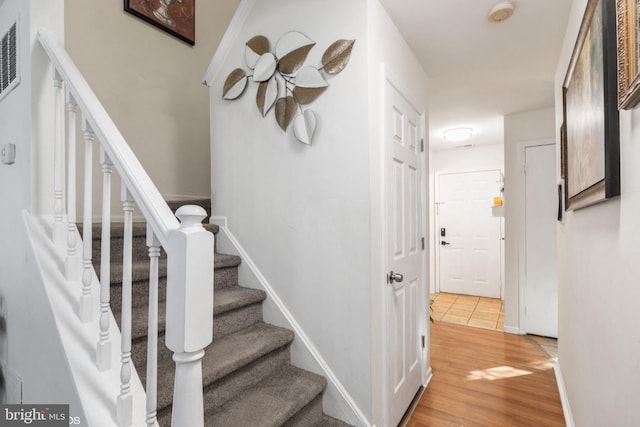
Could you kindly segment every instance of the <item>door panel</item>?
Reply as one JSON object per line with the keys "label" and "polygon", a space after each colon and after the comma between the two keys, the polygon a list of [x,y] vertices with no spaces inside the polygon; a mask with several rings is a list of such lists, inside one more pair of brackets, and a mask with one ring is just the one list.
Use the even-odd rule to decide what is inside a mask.
{"label": "door panel", "polygon": [[500,170],[439,175],[439,228],[445,228],[447,235],[439,237],[440,291],[496,298],[501,298],[501,263],[500,250],[501,246],[500,219],[492,216],[493,197],[500,194],[501,184]]}
{"label": "door panel", "polygon": [[388,411],[388,425],[397,425],[410,404],[421,384],[422,371],[420,339],[419,310],[421,298],[420,290],[426,291],[426,287],[422,286],[422,269],[423,255],[421,245],[422,229],[421,194],[422,193],[420,139],[422,133],[420,115],[395,88],[387,83],[387,112],[386,116],[388,133],[385,138],[388,149],[387,205],[388,262],[390,271],[404,275],[401,281],[386,284],[386,298],[388,330],[388,371],[387,375]]}
{"label": "door panel", "polygon": [[552,337],[557,337],[557,269],[556,263],[557,203],[557,191],[555,179],[556,168],[555,159],[555,145],[548,145],[525,147],[525,264],[525,331],[530,333]]}

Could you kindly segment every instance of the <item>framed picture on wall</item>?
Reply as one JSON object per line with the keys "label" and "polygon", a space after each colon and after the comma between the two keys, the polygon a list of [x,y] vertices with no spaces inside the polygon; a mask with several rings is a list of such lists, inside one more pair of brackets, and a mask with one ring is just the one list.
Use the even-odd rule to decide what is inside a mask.
{"label": "framed picture on wall", "polygon": [[191,45],[195,45],[195,0],[124,0],[124,10],[153,25],[167,32]]}
{"label": "framed picture on wall", "polygon": [[589,0],[586,9],[563,85],[563,103],[564,123],[566,127],[566,154],[565,183],[567,195],[567,209],[578,209],[620,195],[619,136],[619,115],[617,107],[616,13],[614,0]]}
{"label": "framed picture on wall", "polygon": [[618,105],[620,109],[630,109],[637,105],[640,100],[640,54],[639,50],[640,34],[640,0],[616,0],[617,36],[618,74]]}

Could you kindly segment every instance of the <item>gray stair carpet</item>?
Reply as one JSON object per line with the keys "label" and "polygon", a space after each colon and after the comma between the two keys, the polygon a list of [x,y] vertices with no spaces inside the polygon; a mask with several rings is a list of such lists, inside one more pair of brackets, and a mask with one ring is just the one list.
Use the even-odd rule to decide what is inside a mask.
{"label": "gray stair carpet", "polygon": [[[242,261],[239,257],[215,252],[214,260],[214,341],[206,348],[202,364],[206,426],[229,427],[303,426],[322,427],[344,427],[349,425],[322,413],[322,393],[326,386],[326,378],[290,365],[290,345],[294,338],[293,331],[263,323],[262,304],[266,296],[264,291],[240,287],[238,281],[238,267]],[[149,261],[146,243],[146,223],[134,223],[133,227],[132,328],[132,359],[143,384],[146,378]],[[170,426],[175,366],[171,353],[164,344],[166,279],[166,258],[163,252],[159,262],[159,302],[158,389],[158,421],[161,427]],[[111,307],[119,325],[122,299],[122,259],[123,225],[114,223],[111,229]],[[96,225],[92,231],[95,269],[100,275],[100,226]],[[184,204],[196,204],[204,207],[210,216],[210,200],[168,202],[173,211]],[[219,231],[217,225],[202,224],[215,235]]]}

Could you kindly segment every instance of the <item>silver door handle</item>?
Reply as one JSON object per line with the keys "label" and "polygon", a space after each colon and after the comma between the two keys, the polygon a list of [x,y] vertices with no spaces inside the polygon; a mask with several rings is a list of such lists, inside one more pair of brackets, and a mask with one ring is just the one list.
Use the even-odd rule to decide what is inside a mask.
{"label": "silver door handle", "polygon": [[393,282],[397,282],[399,283],[403,281],[403,275],[399,273],[395,273],[392,271],[391,270],[387,276],[387,282],[391,284],[395,283]]}
{"label": "silver door handle", "polygon": [[441,245],[443,246],[450,245],[450,243],[445,241],[441,241]]}

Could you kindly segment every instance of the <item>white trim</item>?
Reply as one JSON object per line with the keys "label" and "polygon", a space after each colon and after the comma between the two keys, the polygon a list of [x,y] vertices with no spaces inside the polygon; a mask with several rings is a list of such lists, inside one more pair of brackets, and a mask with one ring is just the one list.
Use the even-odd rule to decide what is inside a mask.
{"label": "white trim", "polygon": [[519,334],[523,335],[527,333],[525,324],[526,292],[526,278],[525,274],[526,270],[526,214],[526,183],[525,164],[526,158],[525,154],[527,148],[531,147],[551,145],[555,145],[555,139],[540,139],[538,140],[522,141],[518,143],[518,171],[520,184],[518,189],[521,195],[519,202],[519,214],[517,219],[519,236],[518,241],[518,321]]}
{"label": "white trim", "polygon": [[559,392],[565,420],[567,427],[575,427],[568,396],[565,386],[559,362],[557,358],[552,359],[554,371]]}
{"label": "white trim", "polygon": [[242,264],[248,267],[250,271],[257,280],[270,299],[284,317],[291,329],[295,332],[296,338],[301,341],[304,346],[312,356],[324,375],[330,383],[337,391],[341,399],[347,404],[349,409],[356,418],[359,426],[369,427],[371,426],[366,416],[356,403],[328,364],[289,310],[254,262],[233,234],[229,229],[226,216],[211,216],[211,222],[220,226],[220,230],[233,246],[242,260]]}
{"label": "white trim", "polygon": [[523,334],[518,326],[505,326],[504,328],[504,332],[506,333],[518,335],[523,335]]}
{"label": "white trim", "polygon": [[212,86],[212,81],[219,73],[233,46],[233,42],[239,35],[248,17],[257,0],[241,0],[239,5],[227,29],[224,34],[212,59],[207,69],[203,78],[203,85]]}

